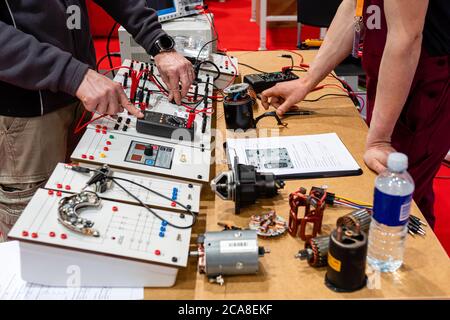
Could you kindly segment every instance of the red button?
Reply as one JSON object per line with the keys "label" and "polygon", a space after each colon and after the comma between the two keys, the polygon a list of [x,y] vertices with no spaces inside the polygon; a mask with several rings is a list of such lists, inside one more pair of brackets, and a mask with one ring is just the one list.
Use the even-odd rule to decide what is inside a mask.
{"label": "red button", "polygon": [[66,238],[67,240],[67,235],[65,234],[61,234],[61,239],[65,240]]}
{"label": "red button", "polygon": [[57,191],[56,195],[59,197],[63,196],[62,195],[62,192],[61,191]]}
{"label": "red button", "polygon": [[172,202],[171,205],[172,207],[176,207],[176,202]]}
{"label": "red button", "polygon": [[54,238],[56,236],[55,232],[50,232],[49,235],[50,237]]}
{"label": "red button", "polygon": [[48,194],[51,195],[55,194],[54,193],[54,191],[52,190],[48,190]]}
{"label": "red button", "polygon": [[116,206],[112,207],[112,211],[115,212],[119,211],[118,210],[118,208],[119,207]]}
{"label": "red button", "polygon": [[108,132],[106,130],[102,130],[102,134],[106,134]]}
{"label": "red button", "polygon": [[107,130],[107,126],[103,126],[102,128],[103,130]]}
{"label": "red button", "polygon": [[71,189],[70,185],[66,185],[65,188],[65,189],[69,191],[70,189],[71,191]]}
{"label": "red button", "polygon": [[135,147],[136,150],[145,150],[146,148],[146,146],[142,144],[136,144]]}
{"label": "red button", "polygon": [[111,145],[111,142],[110,141],[106,141],[107,146],[108,145]]}
{"label": "red button", "polygon": [[155,255],[160,256],[161,254],[160,250],[155,250]]}
{"label": "red button", "polygon": [[137,161],[139,162],[141,161],[143,157],[140,155],[133,154],[131,157],[132,162],[133,161]]}
{"label": "red button", "polygon": [[86,159],[88,157],[84,154],[80,157],[82,157],[82,159]]}
{"label": "red button", "polygon": [[104,150],[105,151],[109,151],[109,148],[108,147],[104,147],[103,151]]}
{"label": "red button", "polygon": [[58,190],[59,189],[63,188],[63,185],[59,183],[57,185]]}
{"label": "red button", "polygon": [[89,156],[89,160],[94,160],[94,156],[90,155],[92,156]]}
{"label": "red button", "polygon": [[38,238],[38,234],[36,233],[32,233],[31,237],[32,235],[32,238]]}
{"label": "red button", "polygon": [[96,133],[100,133],[100,129],[96,129]]}
{"label": "red button", "polygon": [[96,129],[101,129],[101,125],[96,125]]}
{"label": "red button", "polygon": [[30,234],[26,231],[23,231],[22,234],[23,237],[28,237],[29,235]]}

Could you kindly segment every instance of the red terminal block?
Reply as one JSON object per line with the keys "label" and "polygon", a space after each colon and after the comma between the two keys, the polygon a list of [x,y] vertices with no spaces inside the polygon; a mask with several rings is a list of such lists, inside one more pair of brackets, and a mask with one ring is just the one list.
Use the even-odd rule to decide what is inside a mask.
{"label": "red terminal block", "polygon": [[89,160],[94,160],[95,159],[94,156],[90,155],[92,156],[89,156]]}
{"label": "red terminal block", "polygon": [[48,190],[48,195],[53,195],[54,193],[54,191],[52,190]]}
{"label": "red terminal block", "polygon": [[109,148],[108,147],[104,147],[103,150],[105,151],[109,151]]}
{"label": "red terminal block", "polygon": [[102,129],[103,130],[107,130],[108,129],[107,126],[103,126]]}
{"label": "red terminal block", "polygon": [[58,183],[57,186],[58,189],[62,189],[63,187],[64,186],[60,183]]}
{"label": "red terminal block", "polygon": [[106,130],[102,130],[102,134],[107,134],[107,131]]}
{"label": "red terminal block", "polygon": [[52,239],[53,238],[56,236],[55,232],[50,232],[49,235]]}
{"label": "red terminal block", "polygon": [[113,212],[118,212],[118,210],[119,210],[117,206],[113,206],[112,209]]}
{"label": "red terminal block", "polygon": [[160,250],[155,250],[155,255],[160,256],[161,254]]}
{"label": "red terminal block", "polygon": [[66,240],[67,239],[67,235],[65,234],[61,234],[61,238],[62,240]]}
{"label": "red terminal block", "polygon": [[108,146],[112,144],[111,141],[106,141],[106,145],[108,145]]}
{"label": "red terminal block", "polygon": [[172,207],[176,207],[177,203],[176,205],[176,202],[172,202],[171,205]]}
{"label": "red terminal block", "polygon": [[70,189],[71,191],[71,186],[70,185],[66,185],[65,188],[65,190],[69,191]]}
{"label": "red terminal block", "polygon": [[100,133],[101,132],[100,129],[96,129],[96,133]]}
{"label": "red terminal block", "polygon": [[87,159],[87,155],[84,154],[80,157],[83,159]]}
{"label": "red terminal block", "polygon": [[56,197],[61,197],[62,196],[62,192],[61,191],[57,191],[56,195],[58,196]]}
{"label": "red terminal block", "polygon": [[96,129],[101,129],[101,125],[96,125]]}
{"label": "red terminal block", "polygon": [[24,237],[28,237],[29,235],[28,231],[22,231],[22,236]]}
{"label": "red terminal block", "polygon": [[38,238],[38,233],[34,232],[31,234],[31,237],[35,239]]}

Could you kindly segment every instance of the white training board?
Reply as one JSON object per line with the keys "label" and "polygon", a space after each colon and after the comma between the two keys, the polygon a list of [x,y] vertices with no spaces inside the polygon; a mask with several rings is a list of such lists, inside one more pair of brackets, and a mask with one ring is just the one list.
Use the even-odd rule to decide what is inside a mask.
{"label": "white training board", "polygon": [[[71,195],[63,192],[60,198],[54,192],[51,196],[46,189],[39,189],[34,196],[11,231],[9,237],[13,239],[43,245],[56,247],[126,259],[137,260],[143,262],[158,263],[174,267],[185,267],[187,263],[191,233],[191,228],[185,229],[177,229],[166,224],[144,208],[128,204],[119,203],[103,200],[101,208],[87,208],[83,209],[81,216],[95,222],[94,228],[100,231],[100,238],[92,237],[79,234],[68,229],[58,222],[58,203],[62,198]],[[166,211],[154,209],[166,221],[181,226],[186,226],[192,223],[192,216],[186,214],[183,219],[177,214]]]}
{"label": "white training board", "polygon": [[[95,164],[107,164],[113,167],[121,168],[130,171],[137,171],[165,175],[183,179],[200,181],[205,182],[209,181],[211,154],[210,150],[203,150],[196,148],[192,148],[182,145],[162,142],[157,140],[140,138],[119,134],[114,134],[99,132],[92,129],[87,129],[71,157],[73,161],[90,163]],[[153,146],[158,149],[152,157],[145,156],[142,149],[137,149],[143,147]]]}

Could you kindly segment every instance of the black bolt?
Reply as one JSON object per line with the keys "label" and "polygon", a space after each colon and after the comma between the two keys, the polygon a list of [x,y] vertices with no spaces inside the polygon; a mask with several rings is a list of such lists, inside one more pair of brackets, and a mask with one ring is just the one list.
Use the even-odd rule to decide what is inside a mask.
{"label": "black bolt", "polygon": [[187,205],[186,208],[189,210],[192,208],[191,205]]}
{"label": "black bolt", "polygon": [[197,177],[198,179],[202,179],[202,175],[198,175]]}
{"label": "black bolt", "polygon": [[188,188],[193,188],[193,186],[194,185],[190,184],[189,183]]}
{"label": "black bolt", "polygon": [[175,257],[173,257],[172,260],[173,263],[175,263],[179,260]]}

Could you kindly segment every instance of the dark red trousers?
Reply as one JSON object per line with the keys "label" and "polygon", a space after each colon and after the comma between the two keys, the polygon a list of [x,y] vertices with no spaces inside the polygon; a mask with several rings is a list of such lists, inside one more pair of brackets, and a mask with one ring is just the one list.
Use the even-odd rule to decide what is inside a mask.
{"label": "dark red trousers", "polygon": [[[432,57],[428,55],[426,48],[422,48],[421,56],[409,96],[394,130],[392,137],[392,145],[398,151],[406,154],[409,159],[409,172],[413,178],[416,186],[414,194],[414,199],[429,223],[433,227],[435,222],[435,218],[433,209],[434,203],[433,180],[443,160],[450,149],[450,56]],[[367,113],[367,121],[369,125],[375,103],[379,69],[386,41],[387,27],[383,16],[381,30],[367,30],[365,35],[363,63],[367,76],[367,96],[368,100]],[[377,4],[383,9],[383,0],[368,0],[369,4]]]}

